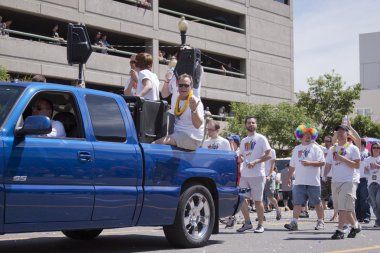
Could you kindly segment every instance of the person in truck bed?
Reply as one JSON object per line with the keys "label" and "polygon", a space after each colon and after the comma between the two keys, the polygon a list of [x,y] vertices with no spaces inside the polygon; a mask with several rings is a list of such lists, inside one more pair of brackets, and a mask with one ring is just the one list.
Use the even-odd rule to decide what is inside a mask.
{"label": "person in truck bed", "polygon": [[183,74],[179,77],[178,86],[179,95],[176,102],[174,111],[175,115],[174,133],[172,134],[161,138],[152,143],[171,145],[186,149],[193,150],[197,149],[201,144],[203,138],[204,128],[204,112],[203,105],[200,99],[194,96],[192,91],[193,83],[192,77],[187,74]]}

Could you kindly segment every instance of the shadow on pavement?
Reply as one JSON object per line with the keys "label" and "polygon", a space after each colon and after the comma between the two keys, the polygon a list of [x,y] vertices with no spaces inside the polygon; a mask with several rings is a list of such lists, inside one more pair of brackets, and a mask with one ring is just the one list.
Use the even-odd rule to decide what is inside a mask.
{"label": "shadow on pavement", "polygon": [[[97,253],[141,252],[161,250],[167,250],[175,252],[177,249],[172,246],[166,239],[164,236],[138,235],[106,235],[104,236],[99,236],[97,239],[85,241],[68,239],[64,237],[44,237],[16,240],[12,240],[12,239],[0,241],[0,246],[1,252],[10,252],[14,253],[29,252],[48,253],[52,252],[57,253],[82,253],[86,252]],[[208,245],[219,244],[223,243],[223,241],[213,240],[209,240]]]}

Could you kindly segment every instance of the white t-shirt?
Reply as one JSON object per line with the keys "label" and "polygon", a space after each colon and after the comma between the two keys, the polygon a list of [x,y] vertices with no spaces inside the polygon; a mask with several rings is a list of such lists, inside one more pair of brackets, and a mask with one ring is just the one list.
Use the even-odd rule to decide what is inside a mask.
{"label": "white t-shirt", "polygon": [[218,138],[209,138],[203,142],[202,147],[203,148],[214,149],[218,150],[222,150],[231,151],[231,148],[228,140],[220,136],[216,137]]}
{"label": "white t-shirt", "polygon": [[366,168],[368,168],[369,172],[366,176],[368,180],[368,186],[370,186],[370,184],[374,182],[380,184],[380,169],[375,167],[371,166],[371,163],[375,163],[380,164],[380,157],[375,157],[377,158],[371,157],[369,157],[365,159],[363,163]]}
{"label": "white t-shirt", "polygon": [[260,134],[256,133],[252,136],[248,136],[244,138],[241,142],[240,147],[240,153],[243,157],[243,161],[242,166],[243,166],[242,173],[242,177],[258,177],[265,176],[265,164],[264,162],[256,164],[254,168],[248,168],[247,165],[250,162],[256,159],[258,159],[264,155],[265,151],[270,150],[271,148],[266,137]]}
{"label": "white t-shirt", "polygon": [[[124,91],[126,91],[128,87],[131,80],[131,77],[128,77],[125,83]],[[137,92],[136,94],[136,89],[132,87],[131,92],[131,96],[136,96]]]}
{"label": "white t-shirt", "polygon": [[[202,121],[202,125],[198,129],[194,127],[194,126],[192,122],[192,114],[189,104],[181,116],[175,116],[174,131],[175,132],[182,132],[189,136],[191,138],[200,141],[202,141],[204,133],[204,123],[203,119],[204,111],[202,102],[200,102],[196,109],[199,116],[201,117]],[[185,105],[186,100],[180,100],[179,107],[183,109],[184,103]],[[193,96],[196,102],[200,101],[200,99],[196,97]]]}
{"label": "white t-shirt", "polygon": [[352,144],[346,146],[342,146],[335,145],[331,147],[328,154],[326,158],[326,163],[331,164],[332,166],[332,182],[353,182],[360,183],[360,174],[359,169],[354,169],[348,166],[346,163],[337,161],[334,158],[337,152],[350,160],[360,160],[360,153],[358,148]]}
{"label": "white t-shirt", "polygon": [[66,133],[63,124],[59,121],[51,120],[52,127],[52,131],[48,134],[45,136],[50,137],[66,137]]}
{"label": "white t-shirt", "polygon": [[271,165],[273,160],[276,160],[276,153],[274,149],[271,149],[270,155],[271,153],[271,159],[270,159],[266,161],[265,162],[265,174],[267,177],[271,168]]}
{"label": "white t-shirt", "polygon": [[360,173],[360,177],[362,178],[365,178],[366,176],[364,172],[365,164],[364,160],[369,157],[369,153],[367,149],[364,149],[366,150],[360,152],[360,158],[361,160],[359,169]]}
{"label": "white t-shirt", "polygon": [[136,90],[136,94],[140,94],[144,87],[143,83],[141,82],[145,79],[149,79],[151,81],[152,85],[152,89],[148,92],[145,94],[144,99],[149,100],[159,100],[159,80],[156,74],[147,69],[145,69],[138,72],[138,81]]}
{"label": "white t-shirt", "polygon": [[305,145],[299,144],[294,148],[290,162],[290,166],[294,168],[296,174],[294,182],[294,185],[303,185],[320,186],[320,167],[306,166],[302,165],[301,161],[305,160],[306,161],[317,161],[324,162],[325,160],[322,149],[317,145],[313,143],[308,144],[310,145]]}
{"label": "white t-shirt", "polygon": [[[173,75],[173,76],[170,80],[168,85],[169,91],[172,95],[171,100],[171,107],[169,111],[169,113],[173,114],[174,116],[174,110],[177,99],[179,94],[177,84],[177,80],[175,75]],[[193,95],[198,98],[200,98],[201,81],[199,82],[199,86],[197,89],[193,88]]]}
{"label": "white t-shirt", "polygon": [[[321,150],[322,149],[324,156],[325,160],[326,159],[329,149],[323,146],[320,146]],[[321,176],[323,176],[324,175],[325,167],[326,166],[322,166],[321,169]],[[330,171],[327,176],[327,177],[331,177],[332,175],[332,170],[330,170]]]}

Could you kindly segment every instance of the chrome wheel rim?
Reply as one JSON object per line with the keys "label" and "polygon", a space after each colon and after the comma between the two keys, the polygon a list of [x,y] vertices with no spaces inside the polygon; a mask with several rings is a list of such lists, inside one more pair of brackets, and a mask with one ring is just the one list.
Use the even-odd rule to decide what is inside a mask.
{"label": "chrome wheel rim", "polygon": [[198,240],[204,237],[209,227],[210,221],[210,207],[209,203],[207,199],[204,195],[198,193],[194,193],[188,200],[185,207],[184,216],[184,223],[185,229],[189,236],[195,240]]}

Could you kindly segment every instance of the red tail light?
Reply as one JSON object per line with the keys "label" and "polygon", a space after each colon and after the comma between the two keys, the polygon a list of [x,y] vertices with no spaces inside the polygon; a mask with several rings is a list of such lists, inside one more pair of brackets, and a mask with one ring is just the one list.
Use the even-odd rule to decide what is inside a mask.
{"label": "red tail light", "polygon": [[236,159],[236,163],[237,177],[237,183],[236,181],[237,186],[239,186],[241,174],[240,169],[240,165],[239,158],[237,155]]}

